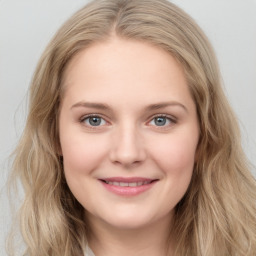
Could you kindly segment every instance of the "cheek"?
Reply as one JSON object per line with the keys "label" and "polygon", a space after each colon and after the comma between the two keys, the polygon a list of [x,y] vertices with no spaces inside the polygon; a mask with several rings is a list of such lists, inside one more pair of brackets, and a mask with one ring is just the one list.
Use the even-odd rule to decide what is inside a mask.
{"label": "cheek", "polygon": [[94,197],[94,188],[92,185],[93,171],[98,168],[100,164],[102,164],[106,151],[106,146],[103,140],[99,140],[91,136],[86,136],[80,132],[70,134],[68,133],[63,133],[64,135],[61,139],[61,143],[63,159],[64,171],[67,183],[70,189],[77,200],[83,205],[89,205],[93,203]]}
{"label": "cheek", "polygon": [[73,135],[69,137],[67,132],[61,140],[62,155],[63,155],[65,173],[72,173],[72,175],[82,175],[90,173],[92,171],[102,162],[101,159],[104,158],[106,151],[106,147],[104,141],[99,138],[92,136],[87,136],[81,133],[75,136]]}
{"label": "cheek", "polygon": [[151,154],[162,170],[166,175],[181,176],[186,174],[191,175],[194,166],[196,149],[197,147],[197,138],[193,138],[186,136],[170,135],[170,136],[161,140],[156,141],[155,146],[151,148]]}

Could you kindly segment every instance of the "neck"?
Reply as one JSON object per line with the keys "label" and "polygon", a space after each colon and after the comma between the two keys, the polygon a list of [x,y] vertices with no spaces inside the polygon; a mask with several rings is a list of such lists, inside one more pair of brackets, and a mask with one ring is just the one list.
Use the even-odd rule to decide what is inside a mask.
{"label": "neck", "polygon": [[114,227],[103,221],[98,219],[97,221],[92,219],[95,217],[90,216],[90,225],[91,233],[89,239],[89,244],[96,256],[131,256],[129,255],[138,256],[172,256],[172,246],[170,236],[171,218],[161,220],[145,227],[141,227],[128,229],[123,229],[118,227]]}

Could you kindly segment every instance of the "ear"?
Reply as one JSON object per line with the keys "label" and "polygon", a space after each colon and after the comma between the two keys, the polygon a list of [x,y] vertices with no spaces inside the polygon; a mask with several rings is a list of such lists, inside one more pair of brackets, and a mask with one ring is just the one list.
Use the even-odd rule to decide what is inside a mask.
{"label": "ear", "polygon": [[197,148],[195,153],[194,162],[197,163],[199,158],[199,149]]}
{"label": "ear", "polygon": [[201,147],[200,144],[201,146],[201,139],[199,139],[196,150],[194,160],[195,164],[198,163],[198,162],[200,158],[201,152],[200,154],[201,149],[200,151]]}
{"label": "ear", "polygon": [[56,152],[58,156],[63,156],[62,151],[61,145],[59,139],[56,143],[55,148],[56,148]]}

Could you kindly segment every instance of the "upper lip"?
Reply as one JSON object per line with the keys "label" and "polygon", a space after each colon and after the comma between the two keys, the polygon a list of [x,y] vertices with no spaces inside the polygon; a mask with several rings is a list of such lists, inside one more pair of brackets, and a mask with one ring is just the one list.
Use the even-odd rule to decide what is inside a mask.
{"label": "upper lip", "polygon": [[138,182],[151,182],[159,179],[154,179],[142,177],[111,177],[107,178],[103,178],[99,180],[110,182],[123,182],[127,183]]}

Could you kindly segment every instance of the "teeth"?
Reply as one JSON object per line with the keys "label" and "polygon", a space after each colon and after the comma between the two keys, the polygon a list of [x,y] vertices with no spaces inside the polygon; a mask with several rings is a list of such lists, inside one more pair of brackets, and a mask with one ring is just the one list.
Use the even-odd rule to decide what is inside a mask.
{"label": "teeth", "polygon": [[122,187],[129,186],[129,183],[120,182],[119,186],[120,185]]}
{"label": "teeth", "polygon": [[127,187],[135,187],[145,185],[151,183],[151,181],[137,182],[133,182],[129,183],[125,182],[117,182],[105,181],[107,184],[116,186]]}

